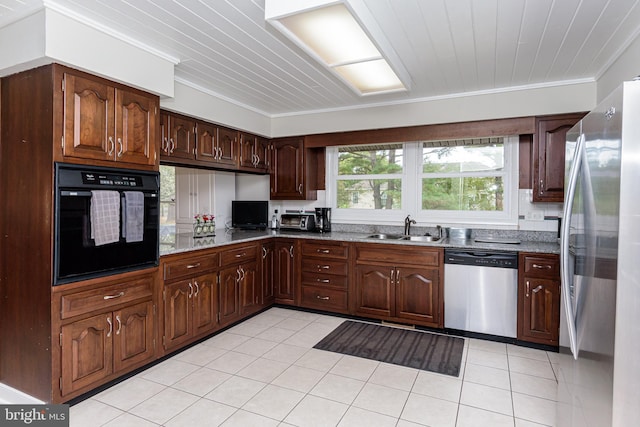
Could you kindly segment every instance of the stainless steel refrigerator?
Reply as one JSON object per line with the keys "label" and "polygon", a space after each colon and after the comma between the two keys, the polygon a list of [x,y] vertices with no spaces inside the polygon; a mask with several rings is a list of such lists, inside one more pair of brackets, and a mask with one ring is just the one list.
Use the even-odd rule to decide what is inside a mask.
{"label": "stainless steel refrigerator", "polygon": [[608,426],[625,427],[640,424],[640,80],[623,84],[567,133],[564,217],[561,232],[562,303],[558,376],[557,426],[604,427]]}

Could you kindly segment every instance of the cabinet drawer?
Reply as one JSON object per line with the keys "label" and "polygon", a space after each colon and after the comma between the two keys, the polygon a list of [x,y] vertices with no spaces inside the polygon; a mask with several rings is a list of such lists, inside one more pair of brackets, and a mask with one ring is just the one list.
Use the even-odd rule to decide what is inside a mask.
{"label": "cabinet drawer", "polygon": [[346,289],[347,287],[347,277],[343,275],[334,275],[315,272],[308,272],[306,271],[302,273],[302,284],[305,285],[326,286],[343,288]]}
{"label": "cabinet drawer", "polygon": [[120,283],[80,292],[64,295],[61,298],[61,318],[65,319],[97,310],[102,310],[135,300],[144,299],[151,299],[153,282],[152,278],[148,277],[132,281]]}
{"label": "cabinet drawer", "polygon": [[555,278],[559,277],[560,272],[559,269],[559,262],[558,257],[540,257],[526,256],[524,259],[524,271],[526,275],[537,277],[548,277]]}
{"label": "cabinet drawer", "polygon": [[348,256],[348,247],[338,242],[304,242],[302,246],[302,256],[312,256],[316,257],[320,256],[330,258],[346,259]]}
{"label": "cabinet drawer", "polygon": [[230,249],[221,251],[221,266],[226,267],[235,264],[244,262],[248,260],[255,260],[257,256],[257,245],[247,245],[249,246],[234,247]]}
{"label": "cabinet drawer", "polygon": [[218,268],[218,261],[219,257],[218,253],[212,253],[212,254],[185,259],[164,262],[164,280],[169,281],[180,278],[188,277],[201,274]]}
{"label": "cabinet drawer", "polygon": [[439,266],[442,258],[443,249],[424,249],[418,246],[406,245],[365,244],[357,246],[357,262],[363,261],[370,262],[382,262],[386,264],[401,264],[427,266]]}
{"label": "cabinet drawer", "polygon": [[301,305],[306,307],[330,310],[339,311],[346,311],[348,308],[347,292],[341,290],[329,289],[313,286],[302,286]]}
{"label": "cabinet drawer", "polygon": [[302,272],[312,272],[336,275],[346,275],[348,270],[346,261],[340,261],[327,259],[315,258],[310,258],[306,259],[303,259],[302,266]]}

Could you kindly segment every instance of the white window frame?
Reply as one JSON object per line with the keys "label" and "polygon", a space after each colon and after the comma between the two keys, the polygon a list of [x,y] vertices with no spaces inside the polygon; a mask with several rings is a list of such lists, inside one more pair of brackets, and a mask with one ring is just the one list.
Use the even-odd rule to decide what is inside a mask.
{"label": "white window frame", "polygon": [[[332,217],[332,222],[353,224],[402,225],[405,215],[411,215],[421,226],[450,225],[484,226],[489,225],[495,228],[517,228],[518,222],[518,194],[519,136],[504,137],[504,170],[497,175],[503,175],[504,191],[504,210],[500,212],[488,211],[453,211],[421,210],[421,181],[424,175],[422,171],[422,142],[403,142],[403,152],[402,193],[401,209],[394,210],[354,209],[337,209],[338,153],[339,147],[327,147],[326,154],[326,170],[327,180],[326,195],[327,203],[333,208]],[[380,178],[386,177],[382,174]]]}

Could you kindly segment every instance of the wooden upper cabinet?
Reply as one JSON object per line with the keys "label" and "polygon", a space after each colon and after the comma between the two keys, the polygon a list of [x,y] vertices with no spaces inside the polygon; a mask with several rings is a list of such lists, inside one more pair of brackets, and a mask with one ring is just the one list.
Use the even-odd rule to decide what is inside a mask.
{"label": "wooden upper cabinet", "polygon": [[533,165],[532,173],[533,202],[563,202],[564,196],[565,150],[565,143],[567,131],[572,127],[582,118],[583,114],[572,114],[568,115],[543,117],[536,118],[536,132],[533,137],[532,156]]}
{"label": "wooden upper cabinet", "polygon": [[317,152],[313,150],[305,150],[303,138],[283,138],[272,141],[273,148],[271,157],[270,188],[270,200],[315,200],[317,196],[317,162],[315,156]]}
{"label": "wooden upper cabinet", "polygon": [[63,92],[63,110],[62,145],[63,157],[103,161],[115,161],[135,164],[156,165],[156,157],[158,114],[159,101],[157,97],[113,84],[103,79],[80,73],[76,74],[68,71],[63,74],[62,88]]}
{"label": "wooden upper cabinet", "polygon": [[239,166],[241,170],[251,171],[264,173],[268,171],[269,165],[269,161],[268,157],[270,149],[269,141],[265,138],[259,137],[243,132],[239,132],[239,145],[240,151],[239,162]]}
{"label": "wooden upper cabinet", "polygon": [[222,127],[218,127],[218,146],[219,154],[216,160],[217,163],[237,167],[238,157],[238,131]]}
{"label": "wooden upper cabinet", "polygon": [[196,125],[194,120],[187,117],[162,111],[161,116],[161,159],[165,160],[175,158],[195,160],[196,129]]}

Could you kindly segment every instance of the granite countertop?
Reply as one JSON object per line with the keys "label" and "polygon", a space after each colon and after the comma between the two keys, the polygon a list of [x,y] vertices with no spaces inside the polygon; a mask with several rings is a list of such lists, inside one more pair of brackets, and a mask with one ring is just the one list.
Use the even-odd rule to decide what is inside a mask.
{"label": "granite countertop", "polygon": [[529,241],[523,240],[518,244],[510,244],[495,242],[477,242],[473,239],[465,240],[455,240],[445,239],[439,243],[388,239],[384,240],[367,238],[368,234],[349,232],[341,232],[319,233],[271,230],[257,231],[240,230],[238,231],[219,231],[216,235],[211,237],[195,238],[189,233],[176,234],[168,236],[160,244],[160,256],[202,249],[218,247],[231,244],[253,241],[277,236],[291,238],[353,242],[361,242],[381,244],[414,245],[418,246],[499,251],[545,253],[558,254],[560,249],[558,243],[554,242]]}

